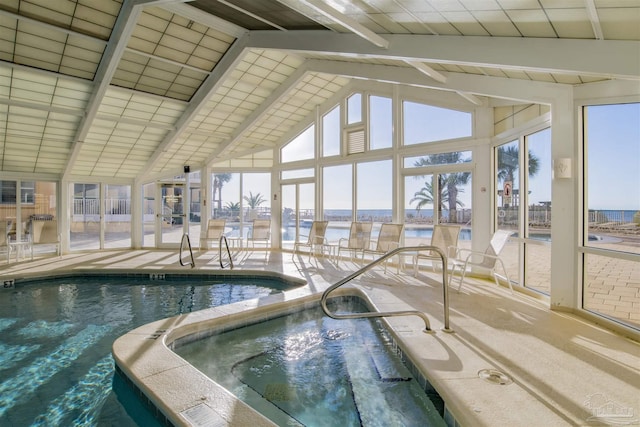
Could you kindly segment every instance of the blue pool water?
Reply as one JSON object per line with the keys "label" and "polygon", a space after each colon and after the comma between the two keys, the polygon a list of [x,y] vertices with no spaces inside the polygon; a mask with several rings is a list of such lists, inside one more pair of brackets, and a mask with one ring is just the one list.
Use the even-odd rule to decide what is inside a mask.
{"label": "blue pool water", "polygon": [[[13,427],[38,426],[153,426],[154,420],[138,409],[133,395],[123,388],[114,373],[114,364],[111,354],[111,345],[116,338],[141,325],[163,318],[187,312],[276,293],[294,287],[279,280],[247,278],[222,279],[181,276],[165,276],[165,280],[150,280],[146,277],[104,276],[60,278],[34,282],[17,282],[14,289],[0,289],[0,425]],[[131,411],[137,412],[132,419]]]}
{"label": "blue pool water", "polygon": [[[208,376],[279,425],[325,426],[419,426],[423,427],[446,426],[443,418],[444,404],[434,391],[420,385],[418,380],[401,360],[390,338],[378,320],[364,319],[335,320],[326,316],[319,307],[284,316],[190,342],[175,343],[174,351]],[[367,311],[357,298],[340,301],[332,310],[350,312]]]}

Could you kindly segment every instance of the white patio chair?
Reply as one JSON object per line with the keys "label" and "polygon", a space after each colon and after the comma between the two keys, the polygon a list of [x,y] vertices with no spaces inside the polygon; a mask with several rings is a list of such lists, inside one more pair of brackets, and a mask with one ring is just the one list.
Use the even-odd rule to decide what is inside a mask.
{"label": "white patio chair", "polygon": [[363,259],[364,257],[364,250],[369,247],[372,227],[372,222],[352,222],[350,229],[349,237],[339,239],[337,249],[336,260],[338,260],[340,255],[341,250],[349,250],[352,259],[355,256],[356,261],[359,253]]}
{"label": "white patio chair", "polygon": [[8,264],[10,259],[11,248],[9,244],[10,241],[9,236],[9,232],[11,225],[11,221],[5,220],[0,220],[0,251],[5,251],[6,255],[6,260]]}
{"label": "white patio chair", "polygon": [[219,245],[220,239],[224,234],[226,225],[226,219],[209,219],[207,223],[207,227],[205,231],[205,236],[200,239],[200,250],[208,250],[211,246],[209,245],[214,244]]}
{"label": "white patio chair", "polygon": [[510,290],[513,292],[512,284],[509,278],[507,270],[499,255],[509,239],[513,231],[509,230],[499,230],[494,233],[488,246],[484,252],[470,250],[468,249],[458,249],[455,257],[450,260],[452,267],[452,276],[456,269],[460,267],[460,279],[458,287],[458,291],[460,291],[468,266],[474,269],[482,269],[488,271],[498,286],[499,284],[496,273],[496,268],[498,264],[502,267]]}
{"label": "white patio chair", "polygon": [[[436,224],[433,229],[430,245],[436,247],[442,251],[447,258],[448,263],[449,262],[449,258],[455,255],[461,229],[461,225],[452,225]],[[426,259],[431,261],[432,268],[435,273],[437,265],[441,264],[441,257],[434,251],[426,251],[420,251],[413,257],[414,271],[414,276],[417,276],[418,268],[420,259]],[[449,277],[449,284],[451,280],[451,277]]]}
{"label": "white patio chair", "polygon": [[256,243],[260,244],[264,244],[265,248],[265,261],[268,255],[268,250],[270,242],[270,219],[253,219],[253,225],[247,237],[247,249],[251,243],[251,247],[255,249]]}
{"label": "white patio chair", "polygon": [[[363,261],[366,254],[377,255],[381,256],[399,247],[403,229],[405,224],[383,223],[381,226],[375,249],[365,249],[363,252]],[[384,263],[384,270],[386,274],[388,258]],[[401,262],[399,257],[397,271],[399,272]]]}
{"label": "white patio chair", "polygon": [[294,243],[292,258],[293,259],[297,251],[302,247],[309,247],[309,261],[311,260],[311,256],[317,253],[318,249],[323,252],[326,245],[325,233],[328,225],[328,221],[313,221],[310,228],[308,237],[306,242],[298,242]]}
{"label": "white patio chair", "polygon": [[58,231],[58,227],[57,220],[32,220],[31,225],[31,231],[30,235],[31,241],[31,259],[33,259],[34,247],[44,245],[55,246],[58,257],[61,255],[61,236]]}

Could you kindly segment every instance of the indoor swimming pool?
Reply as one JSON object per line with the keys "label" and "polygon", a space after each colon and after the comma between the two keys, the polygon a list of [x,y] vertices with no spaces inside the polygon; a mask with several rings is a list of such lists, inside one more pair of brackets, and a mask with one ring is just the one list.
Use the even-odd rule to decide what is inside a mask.
{"label": "indoor swimming pool", "polygon": [[[185,337],[174,343],[174,351],[202,372],[278,425],[285,426],[444,426],[444,402],[409,362],[405,365],[395,344],[379,320],[365,319],[336,320],[326,316],[318,306],[200,339]],[[366,308],[360,298],[353,297],[332,298],[333,309],[339,312],[364,312]]]}
{"label": "indoor swimming pool", "polygon": [[145,275],[112,276],[103,274],[99,276],[86,275],[42,280],[17,281],[14,286],[0,291],[0,425],[13,427],[36,426],[121,426],[152,425],[155,421],[136,405],[132,393],[114,377],[114,363],[111,354],[112,343],[116,338],[141,325],[160,319],[206,308],[278,293],[297,287],[303,283],[285,281],[277,277],[196,275]]}

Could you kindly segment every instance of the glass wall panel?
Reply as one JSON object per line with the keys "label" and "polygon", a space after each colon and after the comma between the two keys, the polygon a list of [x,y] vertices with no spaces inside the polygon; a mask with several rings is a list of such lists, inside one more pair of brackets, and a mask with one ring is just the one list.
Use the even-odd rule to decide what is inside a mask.
{"label": "glass wall panel", "polygon": [[524,137],[527,150],[527,155],[524,160],[526,168],[526,191],[523,191],[523,207],[526,207],[528,220],[525,224],[525,240],[524,244],[525,262],[525,275],[524,286],[546,294],[550,294],[551,248],[551,195],[552,173],[551,138],[551,128]]}
{"label": "glass wall panel", "polygon": [[[524,243],[525,263],[525,286],[547,295],[550,295],[550,284],[551,254],[550,245],[531,243]],[[505,251],[502,257],[508,256]]]}
{"label": "glass wall panel", "polygon": [[527,149],[527,190],[525,195],[527,199],[528,216],[526,237],[547,242],[551,240],[550,228],[551,224],[551,198],[552,176],[551,135],[551,130],[548,128],[542,131],[529,135],[525,138]]}
{"label": "glass wall panel", "polygon": [[415,156],[405,157],[403,160],[403,168],[413,168],[436,165],[452,164],[463,163],[472,161],[472,151],[460,151],[458,152],[442,153],[426,156]]}
{"label": "glass wall panel", "polygon": [[640,298],[637,285],[640,274],[640,262],[619,258],[589,254],[584,254],[583,303],[583,308],[627,324],[636,328],[640,328]]}
{"label": "glass wall panel", "polygon": [[[520,158],[520,142],[516,140],[499,146],[496,150],[496,188],[497,192],[496,199],[496,206],[497,228],[501,230],[507,230],[512,231],[512,236],[517,237],[520,229],[520,217],[519,213],[520,203],[520,180],[519,176]],[[520,276],[520,244],[512,238],[502,250],[501,257],[507,269],[511,281],[515,283],[521,283]]]}
{"label": "glass wall panel", "polygon": [[315,183],[301,183],[301,184],[282,185],[282,204],[283,208],[282,217],[282,247],[285,249],[292,249],[294,242],[306,242],[308,238],[311,225],[315,217]]}
{"label": "glass wall panel", "polygon": [[242,173],[242,184],[243,232],[242,236],[246,238],[254,219],[271,219],[271,173]]}
{"label": "glass wall panel", "polygon": [[519,229],[519,207],[520,203],[519,196],[519,141],[514,141],[497,147],[497,175],[496,179],[497,187],[497,219],[498,229],[503,229],[512,230],[517,233]]}
{"label": "glass wall panel", "polygon": [[404,221],[405,225],[404,234],[404,242],[406,246],[411,246],[421,244],[428,244],[431,238],[434,221],[434,202],[432,190],[433,176],[432,174],[425,175],[405,176],[404,181]]}
{"label": "glass wall panel", "polygon": [[584,121],[585,163],[584,167],[585,209],[584,261],[583,268],[583,308],[640,329],[640,289],[638,285],[640,269],[638,237],[640,233],[640,192],[637,187],[640,180],[640,103],[588,106],[583,109]]}
{"label": "glass wall panel", "polygon": [[155,247],[155,234],[156,214],[155,201],[158,187],[156,183],[151,183],[143,185],[143,247]]}
{"label": "glass wall panel", "polygon": [[281,185],[282,225],[282,245],[283,249],[292,249],[294,244],[297,240],[298,223],[297,220],[297,202],[296,198],[297,184],[292,184],[290,185]]}
{"label": "glass wall panel", "polygon": [[[226,219],[229,227],[233,222],[235,225],[235,231],[239,230],[240,216],[240,184],[241,182],[240,173],[213,173],[211,179],[212,185],[211,210],[210,214],[212,218],[221,219]],[[236,236],[239,236],[239,231]]]}
{"label": "glass wall panel", "polygon": [[373,222],[372,236],[372,240],[376,238],[378,232],[381,224],[387,222],[392,222],[393,215],[392,184],[392,164],[391,160],[384,160],[375,162],[357,163],[356,168],[357,173],[356,178],[357,201],[356,204],[357,209],[356,216],[357,221],[368,222]]}
{"label": "glass wall panel", "polygon": [[281,148],[281,159],[283,163],[307,159],[313,159],[315,156],[315,126],[312,125],[296,137],[290,142]]}
{"label": "glass wall panel", "polygon": [[105,233],[104,231],[105,248],[127,248],[131,247],[131,187],[128,185],[105,185]]}
{"label": "glass wall panel", "polygon": [[331,242],[336,242],[341,238],[348,237],[350,224],[353,218],[352,179],[352,164],[323,167],[323,219],[329,221],[329,223],[326,233],[327,239]]}
{"label": "glass wall panel", "polygon": [[[21,186],[21,205],[22,229],[23,239],[27,238],[26,233],[31,233],[31,221],[36,220],[42,220],[49,221],[58,219],[57,208],[57,192],[58,184],[54,182],[41,181],[29,182],[25,187],[25,181],[21,181]],[[51,253],[55,253],[56,247],[53,245],[35,245],[33,249],[34,254]],[[60,225],[58,222],[58,229],[60,232]]]}
{"label": "glass wall panel", "polygon": [[340,154],[341,140],[340,107],[338,106],[322,117],[322,155],[326,157],[338,155]]}
{"label": "glass wall panel", "polygon": [[403,101],[403,115],[404,145],[410,145],[457,138],[472,137],[472,114],[470,113],[447,109],[419,103]]}
{"label": "glass wall panel", "polygon": [[[57,219],[57,183],[42,181],[28,181],[0,180],[0,221],[6,221],[6,232],[10,242],[14,243],[15,255],[22,257],[26,256],[31,230],[31,221],[36,220],[43,220],[48,221]],[[52,250],[49,248],[36,245],[35,253]],[[15,244],[17,242],[23,242],[23,244]],[[55,245],[50,248],[55,249]]]}
{"label": "glass wall panel", "polygon": [[18,216],[17,211],[17,181],[11,180],[0,180],[0,220],[6,221],[7,231],[11,239],[15,240],[17,225],[17,220]]}
{"label": "glass wall panel", "polygon": [[628,104],[589,106],[584,109],[585,123],[586,161],[586,200],[588,212],[588,236],[584,239],[586,246],[640,254],[640,247],[637,243],[637,237],[640,232],[640,153],[640,103]]}
{"label": "glass wall panel", "polygon": [[307,178],[313,178],[315,173],[314,169],[310,168],[308,169],[290,170],[286,170],[281,172],[281,178],[284,180],[290,179]]}
{"label": "glass wall panel", "polygon": [[391,98],[376,96],[369,96],[370,107],[369,110],[370,114],[369,121],[370,150],[392,147],[393,138],[393,125],[392,102]]}
{"label": "glass wall panel", "polygon": [[198,171],[189,173],[189,230],[188,230],[192,246],[200,246],[200,241],[199,237],[201,232],[202,205],[201,194],[201,184],[200,171]]}
{"label": "glass wall panel", "polygon": [[70,246],[71,250],[100,249],[100,218],[101,214],[100,197],[100,185],[92,183],[73,183],[73,192],[70,227]]}
{"label": "glass wall panel", "polygon": [[165,244],[176,245],[180,244],[184,231],[184,221],[186,212],[185,205],[185,182],[171,182],[169,183],[160,183],[160,188],[161,206],[162,212],[160,216],[161,222],[160,244]]}
{"label": "glass wall panel", "polygon": [[358,123],[362,122],[362,96],[360,93],[356,93],[347,98],[347,124],[351,124]]}

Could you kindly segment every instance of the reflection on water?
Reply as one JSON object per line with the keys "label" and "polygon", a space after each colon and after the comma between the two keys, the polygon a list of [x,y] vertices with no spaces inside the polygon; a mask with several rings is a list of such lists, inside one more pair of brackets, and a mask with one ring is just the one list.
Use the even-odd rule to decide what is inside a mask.
{"label": "reflection on water", "polygon": [[[188,343],[175,349],[178,354],[215,381],[279,425],[326,426],[445,426],[441,414],[442,402],[438,395],[428,396],[409,370],[398,357],[394,347],[379,321],[368,319],[332,319],[324,315],[320,308],[314,308]],[[361,312],[365,307],[352,300],[331,309],[342,312]]]}

